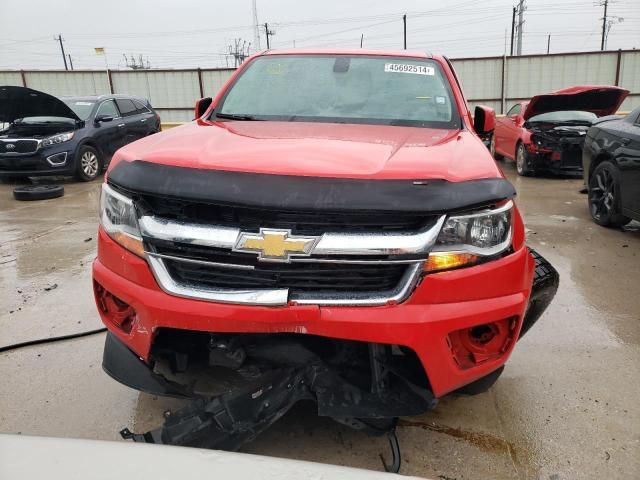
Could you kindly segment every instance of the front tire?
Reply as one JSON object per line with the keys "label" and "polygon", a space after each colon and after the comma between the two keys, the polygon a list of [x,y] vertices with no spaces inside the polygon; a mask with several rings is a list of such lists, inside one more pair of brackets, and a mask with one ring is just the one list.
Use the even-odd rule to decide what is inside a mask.
{"label": "front tire", "polygon": [[103,163],[97,150],[92,147],[84,146],[79,149],[76,167],[76,178],[81,181],[87,182],[92,181],[103,171]]}
{"label": "front tire", "polygon": [[516,151],[516,168],[518,175],[523,176],[531,176],[533,172],[527,163],[526,156],[526,150],[524,144],[520,142],[517,146]]}
{"label": "front tire", "polygon": [[588,188],[588,198],[590,214],[594,222],[605,227],[620,227],[628,223],[632,220],[620,213],[620,173],[616,165],[608,161],[604,161],[598,165],[590,176]]}

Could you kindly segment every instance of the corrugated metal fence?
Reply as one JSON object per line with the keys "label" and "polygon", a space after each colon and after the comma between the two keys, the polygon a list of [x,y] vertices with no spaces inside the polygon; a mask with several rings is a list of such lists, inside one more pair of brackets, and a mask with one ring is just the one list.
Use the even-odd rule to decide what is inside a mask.
{"label": "corrugated metal fence", "polygon": [[[640,105],[640,51],[632,50],[602,52],[586,52],[544,55],[528,55],[517,57],[496,57],[451,59],[460,78],[471,108],[478,104],[484,104],[492,107],[499,113],[504,113],[516,101],[529,98],[534,95],[578,84],[598,84],[617,85],[629,89],[631,94],[622,106],[621,110],[630,110]],[[106,71],[43,71],[34,70],[12,71],[0,71],[0,85],[22,85],[59,96],[68,95],[89,95],[115,93],[131,94],[146,97],[159,112],[164,122],[180,122],[192,119],[193,105],[198,98],[214,95],[232,73],[234,69],[186,69],[182,70]]]}
{"label": "corrugated metal fence", "polygon": [[451,61],[462,81],[466,96],[471,106],[482,104],[490,106],[498,112],[504,113],[516,101],[525,100],[536,94],[544,93],[575,85],[615,85],[628,89],[631,93],[620,109],[624,112],[640,106],[640,51],[635,50],[602,52],[584,52],[564,54],[538,55],[526,55],[518,57],[503,57],[456,59]]}

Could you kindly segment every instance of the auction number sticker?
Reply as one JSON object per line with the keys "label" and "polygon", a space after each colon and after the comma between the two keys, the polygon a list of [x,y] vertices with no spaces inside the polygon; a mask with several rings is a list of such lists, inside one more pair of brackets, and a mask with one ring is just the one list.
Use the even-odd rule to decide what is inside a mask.
{"label": "auction number sticker", "polygon": [[399,64],[387,63],[384,67],[384,71],[387,72],[408,73],[412,74],[427,75],[432,76],[436,73],[434,67],[427,66],[421,65],[403,64]]}

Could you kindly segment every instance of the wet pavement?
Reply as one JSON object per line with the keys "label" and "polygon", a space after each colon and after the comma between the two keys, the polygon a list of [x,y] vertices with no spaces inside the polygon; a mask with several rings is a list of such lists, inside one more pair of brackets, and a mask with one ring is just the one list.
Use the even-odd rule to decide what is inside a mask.
{"label": "wet pavement", "polygon": [[[434,412],[402,420],[398,432],[404,460],[402,473],[444,479],[539,478],[553,480],[581,478],[640,478],[640,224],[632,223],[625,231],[601,228],[590,221],[585,196],[579,193],[582,180],[517,177],[511,163],[503,166],[519,192],[518,202],[528,229],[528,243],[554,264],[561,274],[560,290],[550,308],[517,347],[501,378],[489,392],[473,397],[451,396],[443,398]],[[94,308],[90,277],[90,263],[95,254],[99,182],[88,184],[67,183],[64,198],[32,203],[16,202],[11,197],[12,185],[0,184],[0,345],[88,330],[101,326]],[[0,354],[0,432],[116,440],[120,429],[126,425],[140,432],[161,424],[162,412],[173,405],[172,401],[138,393],[114,382],[100,368],[104,335],[100,335]],[[248,452],[381,470],[379,454],[390,455],[385,437],[371,438],[314,415],[312,405],[300,404],[265,434],[242,450]]]}

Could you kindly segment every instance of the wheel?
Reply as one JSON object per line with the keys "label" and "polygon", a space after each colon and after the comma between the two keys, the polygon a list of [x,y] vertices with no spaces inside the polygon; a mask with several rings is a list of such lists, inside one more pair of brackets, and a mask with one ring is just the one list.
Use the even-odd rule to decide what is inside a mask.
{"label": "wheel", "polygon": [[620,173],[616,165],[608,161],[604,161],[597,166],[591,175],[588,188],[589,190],[588,196],[589,208],[591,216],[595,223],[608,227],[619,227],[625,225],[632,220],[620,213]]}
{"label": "wheel", "polygon": [[14,198],[20,201],[29,201],[50,199],[60,197],[64,195],[64,187],[61,185],[50,185],[46,184],[44,185],[31,185],[16,187],[13,192]]}
{"label": "wheel", "polygon": [[496,146],[495,135],[492,134],[490,142],[489,149],[493,158],[497,160],[501,160],[503,158],[502,155],[497,154],[496,151]]}
{"label": "wheel", "polygon": [[87,146],[83,146],[78,153],[78,158],[76,168],[76,176],[79,180],[87,182],[94,180],[102,171],[103,167],[103,164],[98,153],[94,148]]}
{"label": "wheel", "polygon": [[523,143],[518,143],[516,151],[516,167],[517,173],[521,176],[531,176],[532,172],[526,161],[526,152],[525,147]]}

